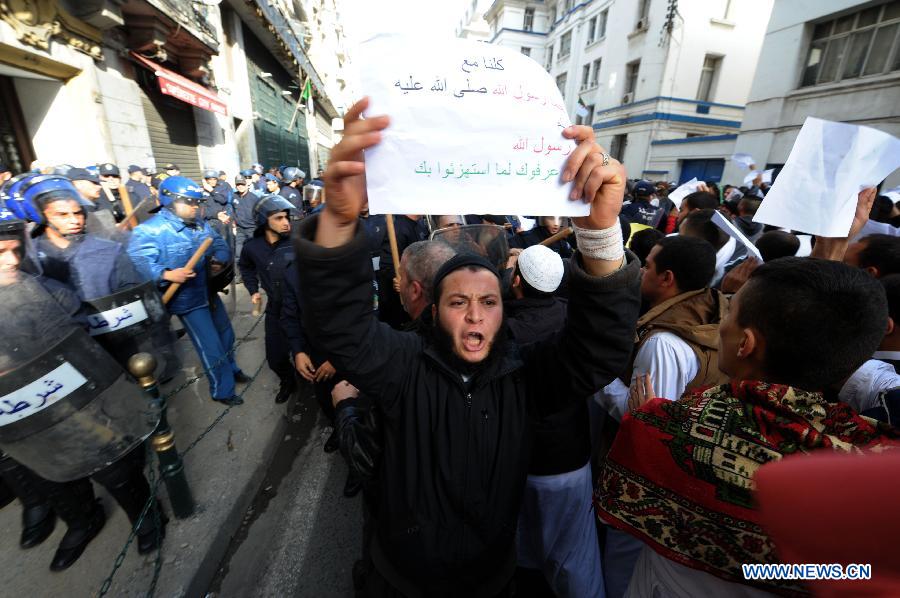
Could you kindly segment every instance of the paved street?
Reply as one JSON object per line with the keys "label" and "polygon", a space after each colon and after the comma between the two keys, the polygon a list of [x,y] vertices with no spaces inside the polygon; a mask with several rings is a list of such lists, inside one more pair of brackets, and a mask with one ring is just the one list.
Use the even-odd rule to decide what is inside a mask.
{"label": "paved street", "polygon": [[322,449],[329,431],[307,386],[296,404],[283,442],[276,454],[259,494],[245,516],[244,524],[234,539],[209,591],[223,597],[262,596],[334,598],[352,596],[351,568],[360,553],[362,519],[361,498],[347,499],[342,494],[347,469],[339,453],[326,454]]}
{"label": "paved street", "polygon": [[[161,555],[162,566],[155,594],[161,597],[204,596],[212,583],[229,596],[347,596],[350,590],[350,568],[358,553],[359,505],[340,496],[346,468],[338,454],[325,455],[316,405],[308,386],[288,405],[276,405],[272,399],[277,388],[277,378],[263,365],[256,380],[245,392],[246,403],[228,413],[219,425],[185,457],[185,468],[197,506],[194,516],[181,520],[172,518],[164,485],[161,490],[163,504],[171,519]],[[18,549],[21,509],[17,501],[0,510],[0,551],[12,581],[0,588],[0,598],[30,596],[96,596],[128,534],[128,520],[113,499],[96,483],[95,488],[108,516],[105,527],[70,570],[51,574],[47,568],[66,527],[58,520],[53,534],[41,545],[26,551]],[[223,410],[210,400],[205,376],[172,399],[168,410],[179,450],[183,451]],[[237,354],[239,363],[251,374],[265,360],[261,324],[247,337],[256,319],[250,315],[247,293],[240,284],[225,300],[238,338],[246,337]],[[153,578],[155,555],[139,556],[132,544],[107,596],[145,596]],[[202,371],[186,336],[179,342],[185,369],[163,391],[170,391]]]}

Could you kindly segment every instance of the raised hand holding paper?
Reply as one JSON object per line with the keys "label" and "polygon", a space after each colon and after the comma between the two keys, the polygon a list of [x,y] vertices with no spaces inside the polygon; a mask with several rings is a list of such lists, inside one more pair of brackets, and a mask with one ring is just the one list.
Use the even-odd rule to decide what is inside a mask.
{"label": "raised hand holding paper", "polygon": [[852,224],[859,193],[862,189],[875,186],[900,166],[900,140],[884,132],[867,127],[807,117],[784,167],[754,217],[754,221],[825,237],[846,237]]}
{"label": "raised hand holding paper", "polygon": [[755,160],[751,155],[744,153],[737,153],[732,155],[730,159],[736,163],[742,168],[748,170],[753,168],[755,164]]}
{"label": "raised hand holding paper", "polygon": [[371,98],[367,114],[385,114],[391,117],[391,126],[384,131],[382,143],[366,151],[366,181],[371,213],[440,214],[479,213],[584,216],[590,214],[590,205],[567,199],[572,185],[559,180],[568,155],[575,149],[576,143],[561,136],[563,129],[571,125],[556,83],[536,62],[517,52],[501,47],[461,39],[423,45],[405,37],[385,35],[373,38],[362,45],[360,67],[361,91]]}
{"label": "raised hand holding paper", "polygon": [[684,183],[678,187],[667,196],[675,205],[676,209],[680,209],[682,200],[688,195],[696,191],[701,183],[695,176],[694,178]]}

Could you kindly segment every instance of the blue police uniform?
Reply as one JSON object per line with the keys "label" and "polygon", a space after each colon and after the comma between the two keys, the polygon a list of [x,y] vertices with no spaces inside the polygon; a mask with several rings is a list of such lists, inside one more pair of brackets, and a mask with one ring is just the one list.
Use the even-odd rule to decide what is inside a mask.
{"label": "blue police uniform", "polygon": [[58,248],[45,236],[41,236],[36,240],[37,254],[42,266],[45,276],[70,285],[77,293],[82,301],[106,296],[127,288],[140,284],[143,280],[134,267],[123,245],[113,241],[87,234],[80,240],[74,241],[66,248]]}
{"label": "blue police uniform", "polygon": [[235,336],[224,306],[217,295],[210,303],[206,279],[206,259],[211,254],[218,262],[227,263],[231,260],[230,250],[223,238],[201,219],[194,227],[188,225],[168,208],[164,208],[152,218],[134,229],[129,244],[128,253],[140,274],[153,281],[163,290],[170,284],[162,278],[165,271],[183,267],[205,238],[211,237],[213,241],[211,248],[195,267],[196,277],[185,282],[167,305],[170,312],[179,316],[199,355],[210,384],[210,391],[214,400],[228,400],[235,395],[235,374],[241,373],[232,353]]}

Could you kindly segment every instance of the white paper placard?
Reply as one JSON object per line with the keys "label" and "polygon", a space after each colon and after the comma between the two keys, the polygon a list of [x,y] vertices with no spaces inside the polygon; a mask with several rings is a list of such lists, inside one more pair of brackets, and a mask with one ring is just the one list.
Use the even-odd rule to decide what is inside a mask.
{"label": "white paper placard", "polygon": [[686,196],[696,191],[701,182],[695,177],[684,183],[678,187],[673,191],[669,193],[668,197],[674,204],[676,208],[680,210],[681,203]]}
{"label": "white paper placard", "polygon": [[762,183],[771,184],[772,182],[775,169],[771,169],[765,170],[762,173]]}
{"label": "white paper placard", "polygon": [[748,170],[752,168],[755,164],[755,160],[751,155],[744,153],[737,153],[732,155],[730,159],[742,168]]}
{"label": "white paper placard", "polygon": [[46,375],[0,398],[0,427],[28,417],[48,407],[69,395],[87,382],[86,378],[71,364],[64,362]]}
{"label": "white paper placard", "polygon": [[141,300],[138,300],[126,305],[89,315],[87,317],[89,325],[89,335],[96,336],[123,329],[147,319],[148,315]]}
{"label": "white paper placard", "polygon": [[858,194],[862,189],[875,186],[900,166],[900,140],[882,131],[868,127],[824,120],[808,117],[798,135],[787,161],[754,217],[754,221],[825,237],[844,237],[848,234],[856,207]]}
{"label": "white paper placard", "polygon": [[747,237],[717,210],[713,213],[712,222],[727,234],[738,242],[744,245],[750,254],[755,257],[761,262],[763,262],[762,256],[756,247]]}
{"label": "white paper placard", "polygon": [[392,120],[379,145],[365,152],[369,212],[409,214],[512,214],[582,216],[589,214],[590,206],[567,198],[572,186],[559,181],[567,157],[577,145],[560,134],[571,123],[554,80],[537,62],[509,48],[460,39],[426,43],[403,36],[379,35],[361,45],[359,65],[362,92],[371,99],[366,115],[388,115]]}

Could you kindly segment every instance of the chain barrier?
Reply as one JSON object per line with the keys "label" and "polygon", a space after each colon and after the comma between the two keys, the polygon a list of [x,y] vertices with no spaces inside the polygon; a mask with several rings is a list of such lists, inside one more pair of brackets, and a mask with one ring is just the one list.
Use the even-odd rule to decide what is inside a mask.
{"label": "chain barrier", "polygon": [[[162,542],[160,536],[161,519],[160,510],[152,507],[156,503],[158,491],[163,481],[163,477],[156,478],[152,460],[148,458],[148,480],[150,487],[150,495],[137,521],[132,527],[124,545],[114,560],[112,569],[101,585],[96,597],[101,598],[109,592],[114,577],[123,564],[130,546],[151,509],[155,527],[157,546],[152,580],[146,594],[147,598],[154,596],[159,577],[162,569]],[[235,406],[228,406],[214,419],[210,425],[181,452],[182,458],[186,455],[216,427]],[[261,314],[250,328],[212,368],[214,369],[223,363],[248,339],[266,315]],[[204,377],[206,373],[190,378],[172,391],[164,395],[164,400],[168,400]],[[241,398],[252,386],[267,361],[263,359],[244,388],[237,396]],[[153,457],[149,443],[145,443],[148,457]]]}

